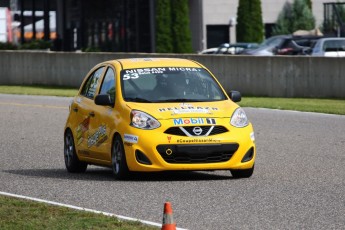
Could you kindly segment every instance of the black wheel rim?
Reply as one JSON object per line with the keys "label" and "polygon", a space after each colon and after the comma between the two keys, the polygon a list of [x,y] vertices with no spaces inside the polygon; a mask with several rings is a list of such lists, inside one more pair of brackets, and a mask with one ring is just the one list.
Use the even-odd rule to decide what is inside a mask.
{"label": "black wheel rim", "polygon": [[72,160],[74,148],[73,140],[71,135],[70,134],[66,134],[65,139],[65,143],[64,154],[65,162],[66,166],[70,166]]}
{"label": "black wheel rim", "polygon": [[112,163],[113,169],[115,174],[119,174],[121,162],[122,152],[121,144],[119,140],[116,140],[114,146],[113,146]]}

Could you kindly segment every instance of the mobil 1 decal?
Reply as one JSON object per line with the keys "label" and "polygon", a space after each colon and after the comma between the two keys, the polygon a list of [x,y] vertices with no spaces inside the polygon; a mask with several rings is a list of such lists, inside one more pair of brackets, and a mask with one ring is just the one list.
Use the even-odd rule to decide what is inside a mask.
{"label": "mobil 1 decal", "polygon": [[175,126],[186,125],[212,125],[216,124],[216,120],[213,118],[175,118],[177,119],[173,119],[173,123]]}

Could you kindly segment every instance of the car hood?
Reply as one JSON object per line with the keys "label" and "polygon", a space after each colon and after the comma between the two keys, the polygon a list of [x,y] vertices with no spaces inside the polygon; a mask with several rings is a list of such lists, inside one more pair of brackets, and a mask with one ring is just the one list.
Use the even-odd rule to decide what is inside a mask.
{"label": "car hood", "polygon": [[212,118],[231,117],[235,109],[240,106],[229,100],[223,100],[225,101],[211,102],[204,102],[174,103],[143,103],[127,102],[127,106],[131,109],[139,110],[147,113],[159,120],[163,119],[186,118],[192,118],[199,117],[208,118]]}

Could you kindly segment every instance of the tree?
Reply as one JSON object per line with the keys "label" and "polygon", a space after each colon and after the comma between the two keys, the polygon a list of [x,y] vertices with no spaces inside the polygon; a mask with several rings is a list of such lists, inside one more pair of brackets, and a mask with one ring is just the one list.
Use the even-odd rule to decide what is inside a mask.
{"label": "tree", "polygon": [[192,53],[191,36],[190,30],[189,23],[190,25],[189,18],[189,13],[188,0],[172,0],[171,2],[172,14],[172,25],[173,45],[173,49],[175,53]]}
{"label": "tree", "polygon": [[264,35],[263,26],[261,6],[261,0],[239,0],[239,3],[237,13],[237,22],[236,29],[237,41],[242,42],[255,42],[260,43],[263,39]]}
{"label": "tree", "polygon": [[291,33],[290,28],[292,28],[293,17],[293,13],[292,4],[289,2],[285,2],[283,9],[280,13],[277,20],[276,24],[272,31],[273,36],[274,35],[285,34],[289,34]]}
{"label": "tree", "polygon": [[293,32],[297,30],[311,30],[315,28],[315,19],[310,9],[306,3],[305,0],[295,0],[293,4],[293,17],[292,28]]}
{"label": "tree", "polygon": [[306,3],[310,10],[312,10],[312,1],[310,0],[305,0]]}
{"label": "tree", "polygon": [[171,13],[171,5],[170,0],[160,0],[155,2],[157,3],[156,7],[156,52],[161,53],[172,53],[173,51],[172,33],[171,26],[172,28]]}
{"label": "tree", "polygon": [[161,53],[192,53],[191,36],[189,25],[189,15],[188,0],[157,0],[156,3],[156,52]]}
{"label": "tree", "polygon": [[279,15],[277,20],[276,25],[273,29],[273,35],[284,34],[290,34],[298,30],[311,30],[315,28],[315,19],[313,15],[311,10],[307,4],[306,0],[294,0],[293,4],[287,3],[284,5],[283,9]]}

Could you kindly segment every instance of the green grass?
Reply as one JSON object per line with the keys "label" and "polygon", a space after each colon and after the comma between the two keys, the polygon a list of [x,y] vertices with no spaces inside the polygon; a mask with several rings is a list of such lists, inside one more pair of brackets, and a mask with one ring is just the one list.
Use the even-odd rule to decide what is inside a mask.
{"label": "green grass", "polygon": [[[244,107],[272,108],[273,109],[290,110],[325,113],[345,115],[345,99],[321,99],[299,98],[279,98],[257,97],[248,97],[244,96],[239,104]],[[38,95],[64,96],[69,97],[75,96],[78,92],[78,89],[74,88],[49,87],[43,86],[0,86],[0,93],[13,94]]]}
{"label": "green grass", "polygon": [[78,89],[69,87],[64,87],[44,86],[16,86],[0,85],[0,93],[8,94],[12,94],[33,95],[38,95],[57,96],[70,97],[74,96],[78,93]]}
{"label": "green grass", "polygon": [[335,99],[329,99],[295,98],[276,98],[254,97],[243,97],[241,102],[239,104],[243,107],[251,107],[266,108],[286,110],[292,110],[309,112],[313,112],[334,114],[345,115],[345,100]]}
{"label": "green grass", "polygon": [[66,230],[70,229],[77,230],[85,230],[89,229],[96,230],[106,229],[127,230],[149,230],[158,229],[157,227],[145,225],[138,222],[121,221],[114,217],[109,217],[104,215],[70,209],[27,200],[9,197],[0,195],[0,230],[20,230],[24,229],[29,230],[43,230],[47,229],[54,230]]}

